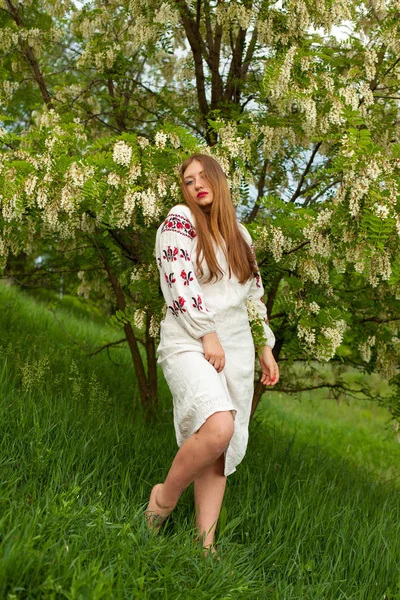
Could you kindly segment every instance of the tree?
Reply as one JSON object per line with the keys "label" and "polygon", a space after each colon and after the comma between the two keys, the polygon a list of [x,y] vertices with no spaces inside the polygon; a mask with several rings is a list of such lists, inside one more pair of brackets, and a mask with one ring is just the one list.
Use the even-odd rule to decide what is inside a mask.
{"label": "tree", "polygon": [[[391,404],[396,415],[400,415],[397,368],[400,348],[399,171],[399,11],[395,2],[314,4],[296,0],[279,8],[263,2],[152,2],[66,4],[35,2],[24,8],[7,0],[3,4],[3,94],[14,121],[4,121],[2,162],[3,212],[2,251],[5,265],[8,252],[37,252],[38,245],[56,244],[60,250],[69,248],[70,271],[80,267],[81,291],[95,282],[112,294],[132,355],[144,404],[156,397],[154,337],[161,312],[152,247],[156,228],[166,210],[180,199],[174,169],[187,153],[199,148],[216,156],[230,177],[234,202],[254,237],[267,293],[266,304],[277,339],[275,354],[284,366],[281,389],[290,391],[328,387],[335,396],[344,393],[372,395],[365,383],[349,386],[339,371],[350,366],[369,372],[378,371],[394,383]],[[315,361],[330,361],[340,369],[333,381],[315,365]],[[353,33],[342,41],[328,32],[345,20]],[[137,342],[143,333],[148,367],[147,374]],[[263,388],[257,383],[253,406],[255,410]],[[145,317],[145,332],[131,325],[136,316],[136,326]]]}

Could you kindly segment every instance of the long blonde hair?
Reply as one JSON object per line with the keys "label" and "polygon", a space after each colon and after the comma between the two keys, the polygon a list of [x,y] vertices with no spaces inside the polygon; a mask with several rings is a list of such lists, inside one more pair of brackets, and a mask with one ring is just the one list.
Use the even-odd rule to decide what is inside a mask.
{"label": "long blonde hair", "polygon": [[[222,246],[229,266],[229,276],[233,272],[241,283],[248,281],[258,270],[251,249],[240,232],[233,203],[230,194],[226,177],[220,165],[214,158],[204,154],[193,154],[185,160],[180,169],[181,179],[180,184],[184,199],[194,215],[197,238],[197,267],[201,276],[203,276],[203,270],[200,264],[204,257],[210,271],[210,275],[206,283],[224,274],[217,260],[212,241]],[[212,204],[203,208],[196,204],[191,197],[183,180],[184,173],[190,164],[195,160],[201,162],[203,169],[203,173],[207,179],[213,194],[213,200]]]}

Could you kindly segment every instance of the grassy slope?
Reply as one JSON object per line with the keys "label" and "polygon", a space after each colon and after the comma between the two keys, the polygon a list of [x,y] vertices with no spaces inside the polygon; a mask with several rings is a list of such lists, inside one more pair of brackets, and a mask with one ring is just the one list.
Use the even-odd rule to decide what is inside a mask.
{"label": "grassy slope", "polygon": [[[339,406],[322,401],[312,405],[271,394],[264,402],[251,428],[251,439],[246,459],[229,479],[220,525],[221,562],[203,559],[193,545],[192,491],[185,492],[164,533],[157,538],[147,533],[142,514],[151,485],[162,479],[176,450],[168,392],[164,389],[157,421],[144,422],[136,397],[127,350],[113,350],[112,357],[127,366],[114,366],[104,353],[88,359],[66,336],[43,306],[11,290],[0,286],[1,320],[0,433],[1,488],[0,493],[0,598],[134,598],[187,599],[270,598],[282,600],[400,599],[400,508],[398,483],[400,446],[385,428],[386,413],[365,405]],[[58,310],[63,326],[79,343],[96,347],[111,336],[102,325]]]}

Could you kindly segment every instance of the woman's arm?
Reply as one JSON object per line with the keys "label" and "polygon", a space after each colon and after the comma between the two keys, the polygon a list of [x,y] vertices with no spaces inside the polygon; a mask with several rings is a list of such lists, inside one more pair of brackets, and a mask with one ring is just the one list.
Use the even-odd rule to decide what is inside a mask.
{"label": "woman's arm", "polygon": [[[273,355],[272,350],[275,344],[275,336],[269,325],[267,309],[263,300],[264,290],[259,269],[251,283],[248,293],[248,299],[251,299],[255,311],[263,326],[264,332],[265,344],[257,348],[260,363],[262,370],[261,382],[265,385],[275,385],[279,379],[279,371],[278,366]],[[254,248],[250,234],[245,227],[241,225],[245,239],[249,244],[252,250],[255,262],[258,268]]]}
{"label": "woman's arm", "polygon": [[213,314],[205,304],[202,290],[195,274],[196,267],[192,261],[191,256],[195,231],[194,226],[185,214],[181,207],[174,207],[169,214],[157,233],[156,244],[156,257],[159,270],[161,287],[165,301],[171,314],[176,318],[192,338],[199,339],[210,333],[215,332],[215,326]]}

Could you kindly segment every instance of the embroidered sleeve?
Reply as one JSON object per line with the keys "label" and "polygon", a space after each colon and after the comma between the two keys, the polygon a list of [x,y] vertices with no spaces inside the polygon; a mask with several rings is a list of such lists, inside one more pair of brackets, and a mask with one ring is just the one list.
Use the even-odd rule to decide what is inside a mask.
{"label": "embroidered sleeve", "polygon": [[203,297],[203,293],[195,274],[195,266],[192,262],[191,255],[193,240],[196,236],[195,228],[189,219],[178,209],[173,209],[158,230],[156,240],[156,255],[160,276],[161,289],[169,311],[181,324],[190,335],[197,340],[207,333],[216,331],[212,312],[206,307]]}
{"label": "embroidered sleeve", "polygon": [[[265,293],[261,277],[259,270],[255,275],[252,281],[246,298],[251,298],[254,302],[259,317],[262,319],[264,328],[264,334],[267,341],[267,345],[271,348],[273,348],[275,344],[275,338],[274,334],[269,326],[267,311],[263,298]],[[256,259],[255,252],[251,237],[249,233],[245,227],[241,224],[240,228],[246,241],[250,245],[255,261]]]}

